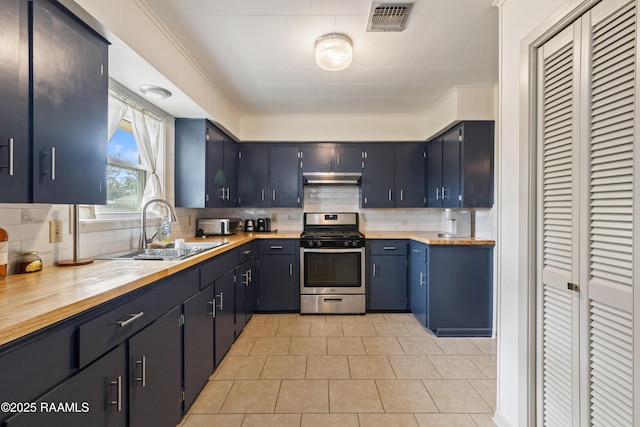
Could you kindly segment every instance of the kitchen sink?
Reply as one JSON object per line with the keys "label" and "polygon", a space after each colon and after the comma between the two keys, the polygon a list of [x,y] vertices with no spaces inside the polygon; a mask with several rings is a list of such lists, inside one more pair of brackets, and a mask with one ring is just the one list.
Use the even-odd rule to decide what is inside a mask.
{"label": "kitchen sink", "polygon": [[95,259],[110,260],[122,260],[126,259],[137,260],[159,260],[163,261],[172,260],[181,260],[205,251],[211,249],[219,247],[226,244],[226,242],[185,242],[178,248],[169,247],[161,248],[138,249],[102,255]]}

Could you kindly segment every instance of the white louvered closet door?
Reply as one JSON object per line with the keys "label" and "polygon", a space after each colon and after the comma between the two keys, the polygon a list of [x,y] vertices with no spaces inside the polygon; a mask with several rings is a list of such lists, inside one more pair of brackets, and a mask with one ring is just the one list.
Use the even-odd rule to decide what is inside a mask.
{"label": "white louvered closet door", "polygon": [[579,122],[579,45],[580,26],[572,25],[550,40],[539,51],[541,102],[539,106],[540,128],[539,158],[540,170],[538,212],[540,239],[539,264],[541,268],[541,282],[538,286],[539,317],[538,350],[539,394],[542,410],[539,416],[540,426],[579,426],[579,400],[570,398],[579,394],[579,295],[568,288],[568,283],[577,283],[579,272],[579,210],[574,208],[579,204],[579,164],[578,160]]}
{"label": "white louvered closet door", "polygon": [[634,188],[634,170],[640,162],[635,157],[639,144],[635,139],[637,93],[636,2],[627,0],[604,0],[539,49],[540,112],[538,223],[539,227],[538,342],[539,398],[538,424],[546,426],[640,426],[640,408],[634,408],[640,384],[634,383],[639,357],[634,351],[634,317],[640,313],[634,291],[638,268],[634,263],[640,239],[633,232],[633,222],[639,223],[638,188]]}

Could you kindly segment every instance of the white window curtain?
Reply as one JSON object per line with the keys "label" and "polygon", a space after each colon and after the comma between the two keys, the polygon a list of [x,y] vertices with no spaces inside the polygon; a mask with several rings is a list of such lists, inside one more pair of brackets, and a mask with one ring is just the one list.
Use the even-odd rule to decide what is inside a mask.
{"label": "white window curtain", "polygon": [[147,180],[142,199],[142,206],[149,200],[158,197],[163,197],[163,192],[160,180],[157,171],[157,166],[162,142],[160,133],[161,125],[161,121],[154,118],[137,109],[131,108],[133,134],[138,146],[141,162],[147,172]]}
{"label": "white window curtain", "polygon": [[124,117],[129,107],[126,103],[117,98],[113,96],[108,96],[108,136],[107,141],[110,141],[113,136],[118,128],[120,123]]}

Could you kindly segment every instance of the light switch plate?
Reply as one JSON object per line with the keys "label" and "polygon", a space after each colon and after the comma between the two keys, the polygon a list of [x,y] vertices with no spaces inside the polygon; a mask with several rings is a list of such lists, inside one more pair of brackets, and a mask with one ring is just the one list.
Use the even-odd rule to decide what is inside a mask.
{"label": "light switch plate", "polygon": [[62,228],[63,230],[63,221],[61,220],[51,220],[50,223],[50,243],[58,243],[63,241]]}

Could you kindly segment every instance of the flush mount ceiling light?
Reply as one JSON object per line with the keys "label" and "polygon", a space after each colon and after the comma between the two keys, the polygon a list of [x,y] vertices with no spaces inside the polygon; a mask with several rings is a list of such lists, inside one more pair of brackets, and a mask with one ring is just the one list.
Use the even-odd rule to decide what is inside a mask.
{"label": "flush mount ceiling light", "polygon": [[158,86],[150,85],[142,85],[138,88],[143,94],[152,99],[157,100],[163,100],[167,98],[172,96],[172,93],[168,90]]}
{"label": "flush mount ceiling light", "polygon": [[338,71],[346,68],[352,63],[352,42],[350,38],[341,34],[328,34],[318,39],[316,43],[315,58],[317,65],[321,68],[328,71]]}

